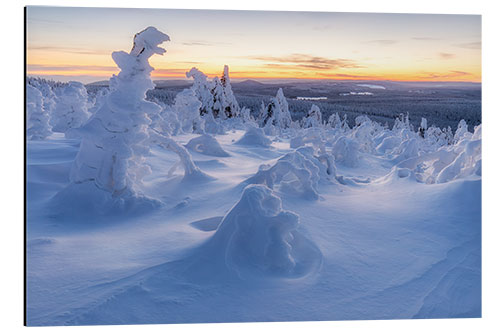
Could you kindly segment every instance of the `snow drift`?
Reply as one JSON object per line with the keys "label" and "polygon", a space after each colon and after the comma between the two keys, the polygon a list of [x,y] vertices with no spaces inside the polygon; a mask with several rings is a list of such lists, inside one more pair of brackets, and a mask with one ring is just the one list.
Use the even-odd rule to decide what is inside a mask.
{"label": "snow drift", "polygon": [[212,136],[208,134],[205,134],[198,137],[191,139],[186,145],[187,148],[193,151],[206,155],[218,157],[225,157],[230,156],[220,145],[216,139]]}
{"label": "snow drift", "polygon": [[260,278],[270,276],[299,277],[318,269],[321,261],[321,254],[318,248],[298,231],[299,216],[289,211],[283,210],[281,199],[277,196],[267,187],[263,185],[249,185],[244,190],[240,199],[225,216],[216,232],[203,249],[204,255],[222,259],[229,270],[241,277],[256,276]]}

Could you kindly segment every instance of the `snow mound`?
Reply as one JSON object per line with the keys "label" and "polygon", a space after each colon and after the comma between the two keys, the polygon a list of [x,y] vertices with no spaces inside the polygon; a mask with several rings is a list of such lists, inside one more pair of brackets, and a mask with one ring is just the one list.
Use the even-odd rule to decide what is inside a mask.
{"label": "snow mound", "polygon": [[290,195],[303,197],[307,199],[314,200],[319,199],[318,186],[320,180],[329,181],[335,178],[336,174],[336,170],[332,157],[326,154],[316,156],[312,147],[302,147],[281,157],[275,164],[271,166],[265,164],[260,166],[259,170],[256,174],[245,181],[246,184],[263,184],[272,189],[276,188],[281,193]]}
{"label": "snow mound", "polygon": [[299,232],[299,216],[292,212],[283,210],[281,199],[277,196],[267,187],[263,185],[249,185],[244,190],[241,198],[225,216],[216,232],[210,240],[205,251],[210,251],[212,255],[223,259],[227,268],[241,276],[257,275],[261,277],[269,276],[300,277],[319,267],[321,260],[321,253],[316,246]]}
{"label": "snow mound", "polygon": [[359,156],[359,152],[360,148],[359,144],[355,141],[345,136],[341,136],[335,143],[333,147],[332,152],[337,162],[342,164],[348,167],[354,167],[358,166],[360,157]]}
{"label": "snow mound", "polygon": [[157,200],[135,192],[130,192],[125,195],[114,196],[109,192],[95,186],[93,182],[88,181],[81,183],[73,183],[66,187],[51,198],[48,207],[48,215],[53,216],[60,217],[74,221],[85,221],[85,223],[90,223],[117,218],[121,219],[136,215],[148,214],[163,206],[163,203]]}
{"label": "snow mound", "polygon": [[220,145],[218,141],[212,136],[207,134],[202,135],[192,139],[186,144],[186,147],[191,150],[206,155],[220,157],[226,157],[230,156]]}
{"label": "snow mound", "polygon": [[265,134],[263,129],[251,126],[250,125],[248,129],[246,132],[235,144],[239,145],[254,146],[264,147],[268,147],[271,145],[271,141]]}

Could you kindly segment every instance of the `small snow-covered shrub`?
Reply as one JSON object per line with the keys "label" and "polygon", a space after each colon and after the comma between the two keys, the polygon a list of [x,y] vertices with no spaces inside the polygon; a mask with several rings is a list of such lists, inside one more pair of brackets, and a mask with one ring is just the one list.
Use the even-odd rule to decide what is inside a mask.
{"label": "small snow-covered shrub", "polygon": [[193,151],[206,155],[220,157],[225,157],[230,156],[220,145],[216,139],[213,136],[206,134],[201,135],[201,136],[191,139],[186,145],[187,148]]}
{"label": "small snow-covered shrub", "polygon": [[89,118],[90,114],[88,111],[88,95],[85,86],[79,82],[72,81],[57,89],[56,105],[50,121],[53,132],[67,133],[69,129],[81,127]]}
{"label": "small snow-covered shrub", "polygon": [[475,133],[462,139],[453,145],[443,145],[434,151],[423,153],[418,156],[404,160],[396,165],[395,168],[406,168],[415,172],[415,176],[417,181],[429,184],[448,182],[457,179],[475,175],[480,177],[482,160],[481,153],[481,124],[475,128]]}
{"label": "small snow-covered shrub", "polygon": [[263,129],[252,126],[249,126],[245,134],[234,144],[240,145],[253,146],[268,147],[271,145],[271,141],[264,133]]}
{"label": "small snow-covered shrub", "polygon": [[315,200],[319,198],[318,190],[318,186],[321,179],[328,181],[335,178],[336,174],[336,169],[332,158],[328,154],[315,155],[313,147],[303,147],[292,152],[288,153],[279,159],[272,165],[261,165],[257,173],[244,182],[248,184],[263,184],[282,193],[297,196],[301,196],[305,198]]}
{"label": "small snow-covered shrub", "polygon": [[175,99],[175,103],[173,107],[177,115],[177,118],[180,123],[181,128],[183,132],[188,133],[204,133],[204,121],[200,116],[200,112],[201,102],[197,98],[193,90],[191,89],[185,89],[176,95]]}

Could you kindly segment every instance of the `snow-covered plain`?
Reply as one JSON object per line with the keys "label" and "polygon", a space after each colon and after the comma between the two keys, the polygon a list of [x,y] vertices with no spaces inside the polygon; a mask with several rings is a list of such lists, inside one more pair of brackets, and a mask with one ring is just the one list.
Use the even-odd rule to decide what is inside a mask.
{"label": "snow-covered plain", "polygon": [[193,69],[187,74],[195,79],[193,87],[177,96],[175,105],[163,106],[144,101],[144,91],[152,88],[147,58],[165,51],[157,46],[169,37],[151,27],[136,35],[133,51],[116,53],[115,59],[122,71],[116,78],[108,98],[102,96],[89,120],[79,128],[70,126],[67,133],[50,132],[42,88],[28,95],[28,113],[33,109],[33,129],[27,132],[27,325],[66,325],[371,319],[481,317],[481,125],[470,131],[462,121],[454,133],[428,125],[424,119],[416,131],[405,116],[399,117],[391,130],[363,116],[358,117],[352,129],[337,113],[324,122],[316,105],[302,122],[291,122],[289,107],[281,89],[268,106],[263,105],[258,120],[240,108],[232,93],[227,66],[222,77],[209,82],[202,72]]}

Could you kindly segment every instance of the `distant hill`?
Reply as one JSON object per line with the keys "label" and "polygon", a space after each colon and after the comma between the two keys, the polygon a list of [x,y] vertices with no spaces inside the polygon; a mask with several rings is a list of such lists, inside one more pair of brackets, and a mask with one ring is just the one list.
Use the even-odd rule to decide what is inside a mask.
{"label": "distant hill", "polygon": [[260,87],[264,87],[267,85],[265,84],[254,80],[248,79],[240,82],[235,82],[231,84],[233,85],[231,86],[243,89],[244,88]]}

